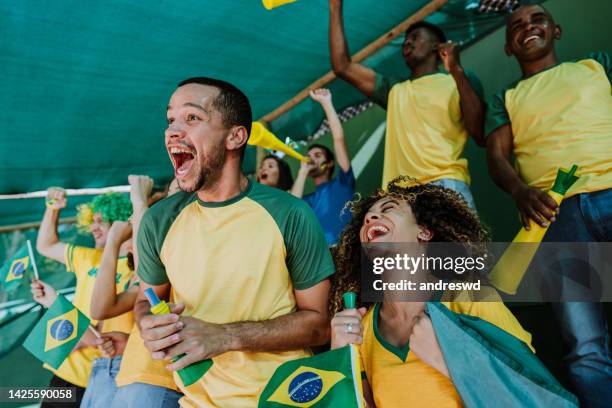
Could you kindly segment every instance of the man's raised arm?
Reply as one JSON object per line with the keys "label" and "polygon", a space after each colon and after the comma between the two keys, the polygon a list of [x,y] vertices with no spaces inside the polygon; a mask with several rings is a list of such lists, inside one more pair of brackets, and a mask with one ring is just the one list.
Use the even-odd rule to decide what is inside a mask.
{"label": "man's raised arm", "polygon": [[351,59],[344,31],[342,11],[343,4],[342,0],[330,0],[329,41],[331,62],[333,71],[337,76],[350,83],[370,98],[375,89],[376,81],[376,75],[375,71],[359,63],[352,62]]}
{"label": "man's raised arm", "polygon": [[64,253],[66,244],[60,241],[58,235],[57,231],[59,216],[61,209],[65,208],[67,201],[65,191],[55,188],[49,188],[47,195],[46,202],[47,207],[43,217],[37,238],[36,247],[37,251],[42,255],[57,261],[61,263],[65,263]]}

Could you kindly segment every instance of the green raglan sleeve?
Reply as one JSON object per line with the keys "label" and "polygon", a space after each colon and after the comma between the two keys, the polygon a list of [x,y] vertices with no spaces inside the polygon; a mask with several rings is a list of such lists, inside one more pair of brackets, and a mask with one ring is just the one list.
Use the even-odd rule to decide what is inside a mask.
{"label": "green raglan sleeve", "polygon": [[169,282],[165,268],[160,258],[160,254],[163,241],[163,237],[160,230],[155,226],[161,224],[155,222],[155,212],[150,210],[143,215],[139,229],[137,246],[138,254],[138,267],[137,274],[144,282],[150,285],[161,285]]}
{"label": "green raglan sleeve", "polygon": [[487,137],[494,131],[500,127],[510,123],[510,119],[505,106],[505,91],[495,94],[489,102],[486,114],[485,127],[485,136]]}
{"label": "green raglan sleeve", "polygon": [[394,85],[402,81],[400,78],[385,76],[376,72],[375,88],[374,91],[370,97],[372,101],[380,106],[384,109],[387,109],[388,100],[388,96],[391,89]]}
{"label": "green raglan sleeve", "polygon": [[295,290],[301,290],[308,289],[332,275],[335,271],[334,264],[321,227],[314,213],[306,203],[300,201],[292,209],[285,231],[285,239],[287,250],[286,262]]}

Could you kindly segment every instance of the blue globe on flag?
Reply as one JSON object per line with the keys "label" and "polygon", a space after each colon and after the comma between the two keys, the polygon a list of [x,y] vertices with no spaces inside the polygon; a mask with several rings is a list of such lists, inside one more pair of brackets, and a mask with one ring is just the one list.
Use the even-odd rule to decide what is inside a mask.
{"label": "blue globe on flag", "polygon": [[50,329],[50,333],[53,338],[59,341],[63,341],[71,336],[74,330],[74,325],[68,320],[62,319],[64,320],[58,320],[53,323]]}
{"label": "blue globe on flag", "polygon": [[18,263],[17,261],[13,267],[12,272],[15,277],[19,277],[23,275],[25,273],[26,267],[24,263],[20,261]]}
{"label": "blue globe on flag", "polygon": [[289,396],[291,400],[297,403],[304,403],[309,402],[317,398],[322,391],[323,387],[323,382],[321,376],[315,373],[308,371],[300,373],[290,383],[288,391],[289,391]]}

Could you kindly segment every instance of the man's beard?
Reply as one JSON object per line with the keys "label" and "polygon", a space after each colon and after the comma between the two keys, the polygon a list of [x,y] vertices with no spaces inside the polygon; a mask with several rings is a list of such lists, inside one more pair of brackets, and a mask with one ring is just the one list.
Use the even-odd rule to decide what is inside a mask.
{"label": "man's beard", "polygon": [[184,186],[180,180],[178,180],[179,187],[182,191],[190,193],[201,190],[205,185],[205,184],[218,174],[222,167],[225,161],[226,153],[224,146],[224,142],[216,148],[210,156],[206,157],[206,164],[202,166],[200,172],[192,186]]}

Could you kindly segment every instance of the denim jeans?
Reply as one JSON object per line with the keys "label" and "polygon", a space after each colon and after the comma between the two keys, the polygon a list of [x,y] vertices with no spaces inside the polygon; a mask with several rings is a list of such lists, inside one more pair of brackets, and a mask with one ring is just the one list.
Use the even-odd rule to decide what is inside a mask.
{"label": "denim jeans", "polygon": [[91,375],[81,404],[81,408],[108,408],[112,401],[117,390],[115,379],[119,371],[122,356],[118,356],[111,359],[107,358],[98,358],[93,363]]}
{"label": "denim jeans", "polygon": [[476,208],[472,193],[468,184],[462,181],[454,179],[442,179],[431,182],[430,184],[439,186],[447,188],[452,190],[461,194],[467,204],[472,210],[476,211]]}
{"label": "denim jeans", "polygon": [[[552,305],[560,326],[563,340],[571,350],[565,359],[573,389],[583,407],[612,407],[612,362],[607,321],[601,303],[577,302],[559,302]],[[560,207],[560,211],[556,221],[552,223],[543,241],[548,242],[612,242],[612,189],[576,195],[564,200]],[[572,271],[563,271],[563,262],[560,265],[562,276],[569,276]]]}
{"label": "denim jeans", "polygon": [[115,408],[138,408],[142,407],[151,408],[175,408],[179,406],[178,400],[184,395],[171,389],[154,385],[142,383],[133,383],[122,387],[119,387],[117,391],[110,407]]}

